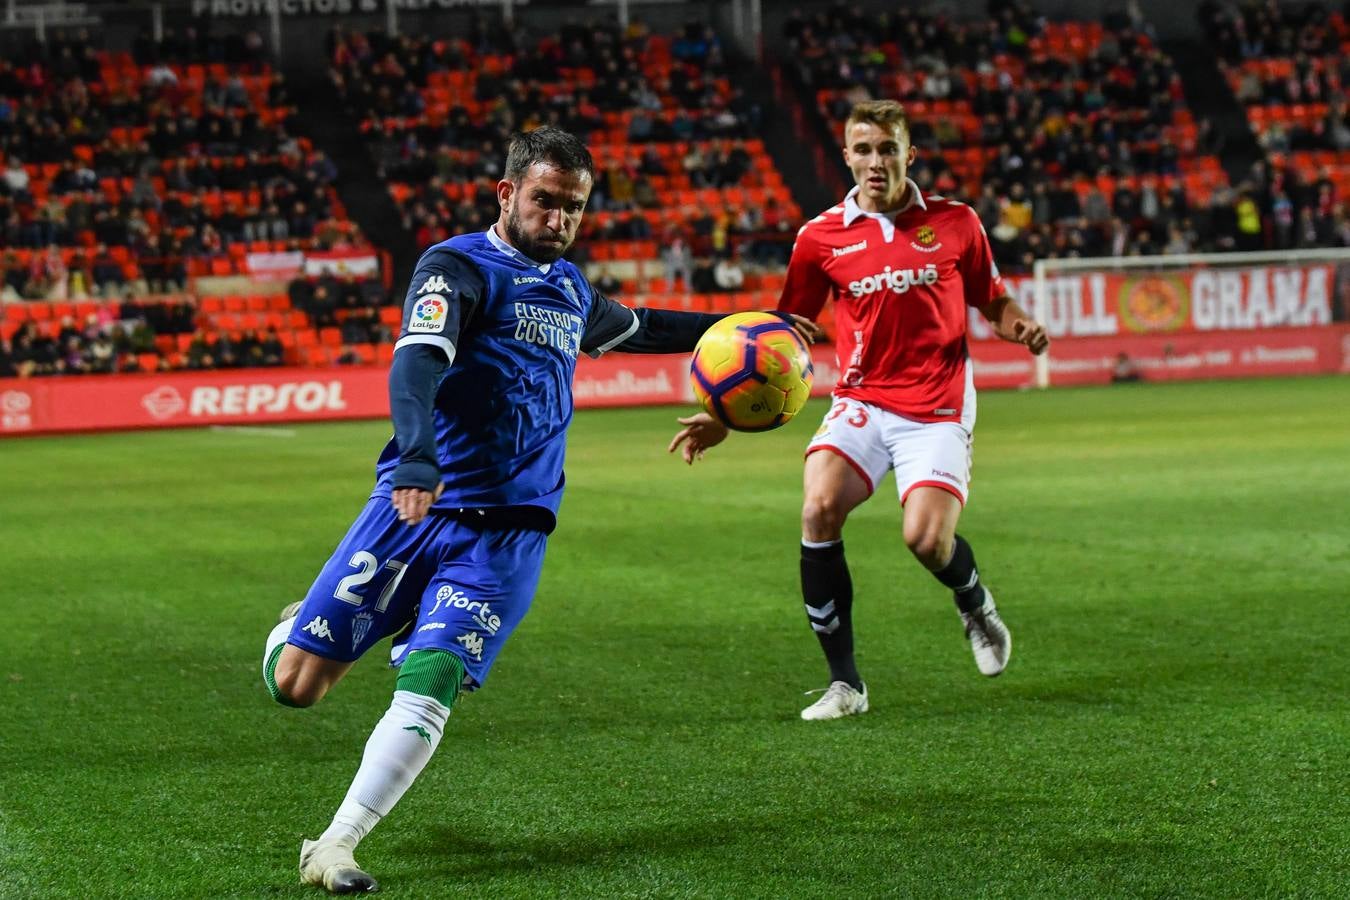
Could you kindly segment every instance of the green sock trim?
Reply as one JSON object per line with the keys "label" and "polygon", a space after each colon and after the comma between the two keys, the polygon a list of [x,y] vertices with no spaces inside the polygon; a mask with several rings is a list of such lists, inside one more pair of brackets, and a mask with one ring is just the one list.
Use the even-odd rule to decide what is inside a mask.
{"label": "green sock trim", "polygon": [[465,675],[465,666],[460,657],[449,651],[433,649],[412,651],[401,665],[395,688],[434,699],[448,708],[452,707],[459,692]]}
{"label": "green sock trim", "polygon": [[293,708],[301,708],[282,693],[277,685],[274,674],[277,663],[286,643],[283,641],[274,648],[264,668],[264,678],[265,684],[272,698],[281,705]]}

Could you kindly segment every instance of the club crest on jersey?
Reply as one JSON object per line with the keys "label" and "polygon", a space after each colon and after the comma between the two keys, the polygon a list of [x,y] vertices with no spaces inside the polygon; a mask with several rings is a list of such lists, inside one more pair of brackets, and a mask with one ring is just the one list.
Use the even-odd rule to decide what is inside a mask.
{"label": "club crest on jersey", "polygon": [[359,612],[353,616],[351,625],[352,637],[352,648],[354,652],[357,649],[365,638],[369,631],[373,622],[374,617],[371,613],[365,612]]}
{"label": "club crest on jersey", "polygon": [[441,331],[446,321],[448,310],[448,304],[445,298],[439,295],[432,294],[417,301],[413,309],[407,329],[409,333],[432,333]]}
{"label": "club crest on jersey", "polygon": [[573,302],[579,306],[581,302],[570,277],[563,277],[562,282],[563,288]]}
{"label": "club crest on jersey", "polygon": [[450,288],[444,277],[440,275],[431,275],[423,284],[417,292],[418,296],[428,293],[435,293],[444,294],[450,292]]}
{"label": "club crest on jersey", "polygon": [[911,247],[922,252],[933,252],[941,248],[942,244],[936,241],[936,234],[934,229],[928,225],[924,225],[919,227],[915,233],[915,240],[911,241]]}

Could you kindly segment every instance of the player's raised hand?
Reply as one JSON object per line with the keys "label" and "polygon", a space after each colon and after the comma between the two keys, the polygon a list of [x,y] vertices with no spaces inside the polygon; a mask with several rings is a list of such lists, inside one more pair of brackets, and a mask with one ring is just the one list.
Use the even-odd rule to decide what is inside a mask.
{"label": "player's raised hand", "polygon": [[728,429],[706,412],[700,412],[690,416],[678,418],[677,422],[685,427],[675,435],[668,448],[668,452],[675,453],[683,444],[682,456],[685,462],[690,465],[697,459],[702,458],[706,450],[722,442],[728,436]]}
{"label": "player's raised hand", "polygon": [[824,338],[825,334],[822,328],[812,320],[793,314],[778,312],[773,313],[780,316],[791,325],[802,340],[809,346]]}
{"label": "player's raised hand", "polygon": [[443,490],[443,484],[438,484],[434,493],[418,488],[396,488],[392,494],[392,504],[399,516],[400,520],[411,526],[415,526],[425,519],[433,503],[440,497]]}
{"label": "player's raised hand", "polygon": [[1049,344],[1049,338],[1043,325],[1035,320],[1024,318],[1019,318],[1014,321],[1012,330],[1014,339],[1027,346],[1034,355],[1039,355],[1045,351]]}

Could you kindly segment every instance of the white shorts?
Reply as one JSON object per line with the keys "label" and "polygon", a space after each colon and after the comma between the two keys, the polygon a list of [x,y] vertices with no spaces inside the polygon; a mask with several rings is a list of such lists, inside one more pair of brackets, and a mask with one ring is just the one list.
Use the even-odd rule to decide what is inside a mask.
{"label": "white shorts", "polygon": [[873,492],[887,470],[894,470],[897,488],[902,506],[911,491],[919,487],[937,487],[955,495],[964,507],[967,499],[971,468],[974,414],[972,408],[967,409],[964,422],[918,422],[856,399],[836,398],[806,450],[806,456],[818,451],[830,451],[843,458],[866,482],[869,492]]}

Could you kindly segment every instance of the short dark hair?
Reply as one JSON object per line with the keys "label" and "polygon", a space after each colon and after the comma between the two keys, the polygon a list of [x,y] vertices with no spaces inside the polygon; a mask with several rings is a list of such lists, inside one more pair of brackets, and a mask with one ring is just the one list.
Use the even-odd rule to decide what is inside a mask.
{"label": "short dark hair", "polygon": [[531,131],[514,134],[510,141],[506,159],[505,178],[516,182],[536,163],[546,163],[566,172],[585,171],[594,181],[595,171],[593,159],[588,149],[578,137],[564,130],[549,126],[542,126]]}
{"label": "short dark hair", "polygon": [[910,135],[908,119],[904,108],[899,102],[892,100],[860,101],[853,106],[845,125],[845,134],[854,123],[861,122],[873,124],[888,132],[894,133],[900,132],[907,141]]}

